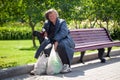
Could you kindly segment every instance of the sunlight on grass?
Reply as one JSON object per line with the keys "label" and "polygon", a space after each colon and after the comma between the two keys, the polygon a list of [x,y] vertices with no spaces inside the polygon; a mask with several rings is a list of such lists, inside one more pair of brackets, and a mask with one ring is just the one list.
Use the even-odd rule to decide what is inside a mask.
{"label": "sunlight on grass", "polygon": [[[17,66],[26,64],[33,63],[37,60],[33,58],[35,57],[34,56],[36,49],[32,47],[32,40],[5,40],[3,41],[4,40],[0,41],[0,68],[4,68],[9,67]],[[38,41],[36,41],[37,45],[39,45]]]}

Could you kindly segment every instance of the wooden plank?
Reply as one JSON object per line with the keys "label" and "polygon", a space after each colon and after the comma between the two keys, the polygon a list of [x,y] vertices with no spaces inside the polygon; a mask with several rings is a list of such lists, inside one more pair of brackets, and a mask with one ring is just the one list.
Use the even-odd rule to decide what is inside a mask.
{"label": "wooden plank", "polygon": [[75,48],[75,52],[82,51],[91,50],[95,50],[101,48],[105,48],[115,46],[120,46],[120,42],[109,42],[111,43],[98,44],[88,45],[80,46],[76,46]]}

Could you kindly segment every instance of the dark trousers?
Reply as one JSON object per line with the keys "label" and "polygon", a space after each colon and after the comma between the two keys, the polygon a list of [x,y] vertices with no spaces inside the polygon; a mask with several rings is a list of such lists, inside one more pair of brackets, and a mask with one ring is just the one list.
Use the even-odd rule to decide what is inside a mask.
{"label": "dark trousers", "polygon": [[66,52],[64,45],[58,44],[58,46],[57,50],[63,64],[69,64],[70,67],[70,63],[67,55]]}
{"label": "dark trousers", "polygon": [[58,49],[58,53],[60,57],[63,64],[69,64],[70,65],[67,55],[68,54],[62,53],[61,49],[60,51],[61,51],[60,53]]}

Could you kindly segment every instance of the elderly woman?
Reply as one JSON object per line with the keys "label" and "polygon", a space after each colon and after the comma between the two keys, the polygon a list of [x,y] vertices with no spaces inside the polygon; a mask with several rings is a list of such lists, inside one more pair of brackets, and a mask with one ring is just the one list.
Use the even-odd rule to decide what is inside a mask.
{"label": "elderly woman", "polygon": [[63,64],[63,68],[61,72],[69,72],[71,71],[71,67],[70,67],[73,56],[74,50],[75,45],[73,40],[72,39],[70,35],[70,33],[67,27],[66,21],[62,19],[59,19],[59,16],[57,11],[53,9],[48,9],[50,10],[46,11],[45,16],[47,20],[45,21],[42,32],[44,32],[44,38],[47,37],[48,37],[49,41],[47,42],[42,40],[45,40],[43,39],[42,39],[40,34],[37,33],[39,32],[34,32],[34,35],[36,35],[41,43],[41,45],[45,46],[43,47],[42,48],[40,47],[36,53],[35,58],[38,58],[40,51],[46,46],[44,45],[48,45],[46,44],[49,43],[49,42],[54,44],[54,47],[55,49],[58,53],[60,57]]}

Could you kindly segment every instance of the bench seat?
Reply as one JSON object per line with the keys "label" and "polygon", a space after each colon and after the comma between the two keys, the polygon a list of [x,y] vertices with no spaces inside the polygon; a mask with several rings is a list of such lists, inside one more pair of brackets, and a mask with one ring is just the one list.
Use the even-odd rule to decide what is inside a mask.
{"label": "bench seat", "polygon": [[75,52],[81,51],[92,50],[103,48],[106,48],[114,46],[120,46],[120,42],[116,41],[117,42],[98,42],[94,43],[96,42],[92,43],[94,42],[89,43],[91,42],[84,44],[85,43],[81,44],[76,44],[75,48]]}

